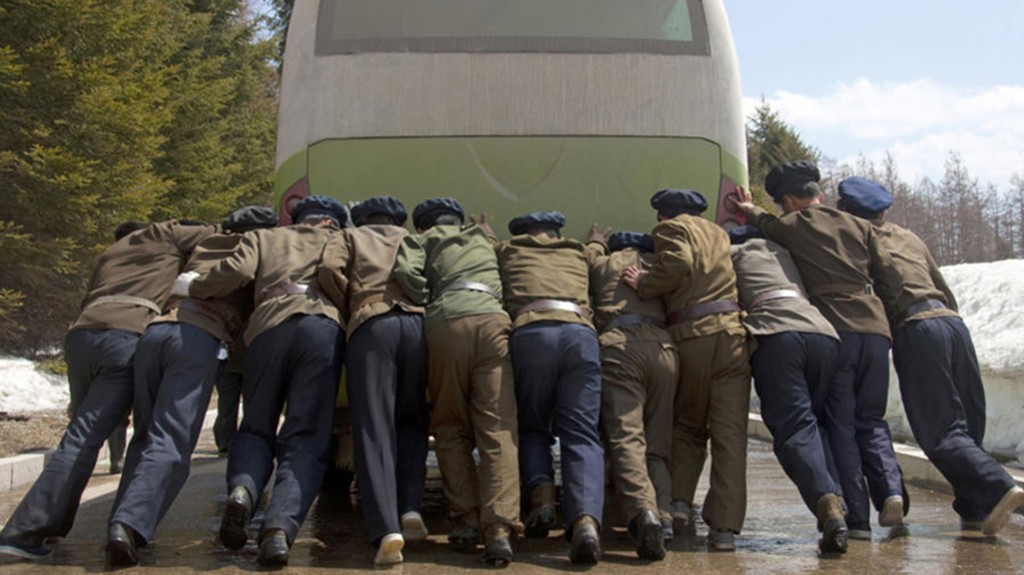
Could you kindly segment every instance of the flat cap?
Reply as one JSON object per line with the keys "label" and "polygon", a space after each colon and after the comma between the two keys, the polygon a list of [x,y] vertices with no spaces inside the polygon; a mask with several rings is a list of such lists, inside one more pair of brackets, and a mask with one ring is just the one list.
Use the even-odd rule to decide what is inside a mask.
{"label": "flat cap", "polygon": [[561,212],[555,211],[536,211],[516,217],[509,221],[508,227],[509,231],[512,235],[518,235],[526,233],[531,229],[539,227],[560,230],[566,223],[565,217]]}
{"label": "flat cap", "polygon": [[395,225],[403,226],[408,218],[407,212],[403,204],[395,198],[388,196],[377,196],[366,199],[351,208],[351,212],[353,223],[357,226],[363,225],[371,216],[378,215],[385,215],[390,217],[393,221]]}
{"label": "flat cap", "polygon": [[296,204],[291,213],[292,221],[298,223],[304,218],[312,216],[323,216],[331,218],[338,222],[338,226],[344,226],[348,220],[348,215],[344,206],[336,199],[328,196],[320,195],[312,195],[304,198]]}
{"label": "flat cap", "polygon": [[854,176],[845,179],[840,182],[838,188],[839,195],[838,208],[859,217],[873,219],[892,205],[893,199],[888,190],[879,183],[865,178]]}
{"label": "flat cap", "polygon": [[765,179],[765,191],[777,201],[787,194],[800,195],[806,184],[811,183],[817,184],[821,178],[820,170],[813,162],[805,160],[799,160],[778,165],[769,172]]}
{"label": "flat cap", "polygon": [[222,221],[221,226],[224,230],[233,233],[242,233],[256,229],[271,228],[277,226],[279,221],[277,214],[271,208],[263,206],[245,206],[232,212]]}
{"label": "flat cap", "polygon": [[761,238],[765,237],[762,231],[758,227],[750,225],[743,225],[733,228],[727,232],[730,239],[730,244],[741,244],[750,239]]}
{"label": "flat cap", "polygon": [[619,231],[610,235],[608,239],[608,248],[612,253],[623,249],[632,248],[636,249],[642,252],[654,252],[653,238],[648,234],[636,232],[624,231]]}
{"label": "flat cap", "polygon": [[440,215],[449,214],[458,216],[460,220],[464,222],[465,218],[464,210],[459,202],[452,198],[432,198],[421,203],[414,208],[412,216],[414,227],[418,229],[426,229],[432,227]]}
{"label": "flat cap", "polygon": [[706,211],[708,205],[704,196],[695,190],[689,189],[664,189],[657,192],[651,197],[650,204],[659,214],[668,217],[674,217],[681,214],[699,215]]}

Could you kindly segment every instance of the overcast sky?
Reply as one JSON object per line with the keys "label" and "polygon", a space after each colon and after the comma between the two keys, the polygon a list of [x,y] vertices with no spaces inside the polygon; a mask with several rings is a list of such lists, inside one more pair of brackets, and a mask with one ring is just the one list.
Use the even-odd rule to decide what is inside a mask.
{"label": "overcast sky", "polygon": [[950,150],[959,153],[974,178],[1006,188],[1013,173],[1024,177],[1024,0],[860,0],[853,2],[809,0],[725,0],[737,47],[745,104],[750,111],[763,97],[806,141],[834,160],[852,163],[859,153],[878,161],[891,150],[904,178],[912,182],[923,176],[939,181]]}

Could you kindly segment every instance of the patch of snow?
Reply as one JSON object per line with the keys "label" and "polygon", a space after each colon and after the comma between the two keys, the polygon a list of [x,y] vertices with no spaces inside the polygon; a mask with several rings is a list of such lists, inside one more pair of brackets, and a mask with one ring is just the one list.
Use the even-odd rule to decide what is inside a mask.
{"label": "patch of snow", "polygon": [[32,361],[25,359],[0,357],[0,411],[12,414],[66,408],[69,401],[69,388],[66,378],[44,373],[38,370]]}

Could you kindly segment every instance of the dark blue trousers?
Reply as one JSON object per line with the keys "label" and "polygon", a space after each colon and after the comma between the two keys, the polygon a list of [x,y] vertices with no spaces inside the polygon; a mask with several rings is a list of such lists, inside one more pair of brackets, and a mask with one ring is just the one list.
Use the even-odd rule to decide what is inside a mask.
{"label": "dark blue trousers", "polygon": [[[216,444],[219,450],[226,451],[238,427],[238,414],[241,397],[242,373],[234,371],[224,371],[218,379],[215,385],[217,392],[217,414],[213,429]],[[242,349],[239,347],[231,349],[231,353],[237,353],[236,349]]]}
{"label": "dark blue trousers", "polygon": [[148,326],[137,346],[134,364],[134,433],[128,448],[125,464],[110,519],[128,525],[146,541],[151,539],[157,527],[188,478],[191,458],[201,431],[204,418],[221,364],[218,357],[221,342],[206,331],[187,323],[159,323]]}
{"label": "dark blue trousers", "polygon": [[56,451],[33,486],[19,504],[0,535],[26,545],[41,545],[46,537],[66,535],[72,527],[82,494],[94,469],[100,448],[117,426],[123,423],[131,408],[133,392],[132,379],[132,359],[139,336],[131,331],[111,330],[74,330],[67,335],[65,343],[65,358],[68,365],[68,377],[79,385],[84,381],[86,390]]}
{"label": "dark blue trousers", "polygon": [[839,354],[839,341],[825,335],[794,332],[785,332],[766,336],[757,336],[757,347],[752,356],[752,367],[754,382],[761,404],[761,415],[772,434],[774,451],[783,469],[797,487],[807,507],[815,514],[817,501],[825,494],[841,494],[823,426],[818,424],[825,419],[825,408]]}
{"label": "dark blue trousers", "polygon": [[427,350],[421,315],[408,313],[396,308],[385,314],[372,318],[358,327],[349,340],[346,380],[355,436],[356,473],[369,540],[374,544],[386,534],[401,532],[400,517],[402,513],[421,510],[425,480],[429,416],[425,401],[427,381]]}
{"label": "dark blue trousers", "polygon": [[[282,529],[291,545],[320,489],[329,457],[331,431],[343,359],[344,333],[336,322],[321,315],[295,315],[284,322],[258,335],[247,349],[243,361],[243,419],[230,447],[227,477],[228,489],[243,485],[256,501],[269,481],[276,460],[275,482],[270,502],[265,513],[260,535],[274,529]],[[278,421],[286,403],[287,407],[284,422],[278,431]]]}
{"label": "dark blue trousers", "polygon": [[519,460],[523,486],[528,492],[541,483],[555,483],[551,450],[555,433],[559,437],[561,449],[562,507],[568,533],[573,522],[583,515],[588,515],[601,522],[604,503],[604,453],[599,431],[601,384],[600,347],[596,333],[584,324],[543,321],[526,325],[513,331],[510,341],[519,419]]}
{"label": "dark blue trousers", "polygon": [[888,361],[889,339],[882,335],[840,331],[841,342],[838,368],[832,383],[834,388],[827,403],[828,436],[848,512],[847,522],[850,529],[870,529],[870,501],[880,510],[887,496],[903,494],[902,477],[894,451],[890,431],[884,419],[888,398]]}
{"label": "dark blue trousers", "polygon": [[954,493],[953,509],[965,520],[976,521],[984,519],[1006,491],[1015,485],[1011,475],[982,448],[985,425],[985,396],[978,363],[970,333],[959,316],[929,318],[908,323],[894,334],[893,355],[905,411],[917,442],[935,466],[952,485]]}

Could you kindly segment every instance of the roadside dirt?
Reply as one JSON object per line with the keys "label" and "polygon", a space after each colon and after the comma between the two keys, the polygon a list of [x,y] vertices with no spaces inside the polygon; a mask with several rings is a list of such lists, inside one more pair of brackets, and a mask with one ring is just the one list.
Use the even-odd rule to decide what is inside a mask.
{"label": "roadside dirt", "polygon": [[30,452],[51,449],[56,447],[67,425],[68,421],[64,410],[50,410],[28,413],[0,415],[0,458]]}

